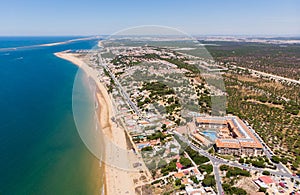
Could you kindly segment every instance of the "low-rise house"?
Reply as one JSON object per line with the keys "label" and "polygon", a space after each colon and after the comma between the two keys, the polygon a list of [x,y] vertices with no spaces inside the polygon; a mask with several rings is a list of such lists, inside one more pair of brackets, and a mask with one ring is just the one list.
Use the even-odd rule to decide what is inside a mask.
{"label": "low-rise house", "polygon": [[266,184],[262,181],[258,179],[252,181],[259,187],[264,188],[268,188],[268,185]]}
{"label": "low-rise house", "polygon": [[185,176],[183,172],[179,172],[174,174],[175,179],[180,179],[184,177]]}
{"label": "low-rise house", "polygon": [[181,184],[188,185],[189,184],[193,184],[193,181],[188,178],[183,178],[181,182]]}
{"label": "low-rise house", "polygon": [[176,166],[178,170],[180,170],[184,167],[183,166],[180,162],[176,162]]}
{"label": "low-rise house", "polygon": [[193,186],[189,185],[188,184],[185,188],[186,191],[188,195],[206,195],[206,193],[204,189],[205,188],[198,188],[194,189]]}
{"label": "low-rise house", "polygon": [[196,177],[198,181],[200,181],[204,180],[204,175],[200,174],[197,174]]}
{"label": "low-rise house", "polygon": [[262,176],[258,178],[258,179],[268,185],[272,183],[274,183],[274,182],[270,176]]}

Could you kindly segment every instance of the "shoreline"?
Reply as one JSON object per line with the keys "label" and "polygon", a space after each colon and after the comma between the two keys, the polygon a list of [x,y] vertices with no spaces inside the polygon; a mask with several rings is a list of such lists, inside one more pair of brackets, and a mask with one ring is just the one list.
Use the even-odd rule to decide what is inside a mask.
{"label": "shoreline", "polygon": [[60,45],[66,44],[78,41],[82,41],[87,40],[97,39],[98,37],[96,36],[94,37],[88,37],[73,39],[68,40],[59,42],[48,43],[32,45],[23,46],[13,47],[0,48],[0,52],[7,51],[14,51],[20,49],[25,49],[39,47],[48,47]]}
{"label": "shoreline", "polygon": [[[53,54],[57,57],[63,59],[70,62],[74,65],[81,69],[87,74],[87,68],[89,67],[85,67],[83,61],[76,57],[80,55],[78,54],[66,53],[69,51],[65,51],[61,52],[58,52]],[[102,183],[100,183],[100,189],[97,190],[98,193],[102,195],[107,194],[107,189],[106,179],[105,174],[102,178],[98,178],[104,182]],[[99,161],[99,165],[100,171],[101,173],[105,173],[105,164],[100,160],[96,157]],[[99,101],[97,99],[98,108],[97,110],[98,114],[99,114],[101,105]],[[99,90],[97,86],[97,91]],[[86,76],[89,77],[89,75]],[[96,92],[95,96],[97,94]],[[96,181],[99,182],[99,181],[100,180]]]}
{"label": "shoreline", "polygon": [[73,39],[65,41],[59,42],[48,43],[44,44],[36,45],[34,46],[41,46],[39,47],[48,46],[53,46],[65,44],[73,42],[80,41],[88,40],[97,39],[98,37],[99,36],[94,36],[92,37],[88,37]]}
{"label": "shoreline", "polygon": [[[80,54],[69,53],[65,51],[63,52],[58,52],[54,54],[55,56],[68,61],[72,63],[77,66],[84,71],[88,78],[92,78],[96,85],[96,90],[95,94],[97,103],[98,105],[97,109],[97,113],[98,121],[104,135],[120,148],[125,148],[126,150],[127,144],[126,137],[124,129],[122,129],[115,124],[113,122],[111,119],[113,115],[112,102],[105,86],[101,83],[97,77],[97,72],[86,64],[83,60],[79,58]],[[104,193],[109,195],[124,194],[126,193],[131,194],[135,194],[133,180],[133,174],[129,171],[123,170],[100,161],[99,163],[104,165],[103,168],[103,173],[105,173],[103,177],[103,183],[102,189]],[[105,148],[105,156],[108,152],[109,155],[115,154],[111,152],[110,153],[109,148]],[[128,178],[125,181],[124,178]]]}

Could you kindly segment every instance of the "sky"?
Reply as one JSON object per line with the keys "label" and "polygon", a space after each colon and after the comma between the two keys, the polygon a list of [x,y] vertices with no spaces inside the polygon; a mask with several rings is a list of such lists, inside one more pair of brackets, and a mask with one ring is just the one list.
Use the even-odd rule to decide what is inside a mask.
{"label": "sky", "polygon": [[143,25],[162,25],[177,28],[184,32],[195,35],[300,35],[300,0],[187,0],[71,0],[73,1],[65,0],[0,0],[0,36],[20,36],[53,35],[57,36],[62,35],[107,35],[126,28]]}

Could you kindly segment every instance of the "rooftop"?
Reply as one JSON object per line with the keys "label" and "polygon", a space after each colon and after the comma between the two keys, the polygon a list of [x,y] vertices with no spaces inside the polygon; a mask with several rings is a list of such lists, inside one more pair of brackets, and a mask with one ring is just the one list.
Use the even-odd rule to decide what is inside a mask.
{"label": "rooftop", "polygon": [[183,167],[183,165],[181,163],[177,162],[176,161],[176,165],[178,169],[182,169]]}
{"label": "rooftop", "polygon": [[265,184],[269,184],[274,182],[270,176],[263,176],[259,177],[259,180],[265,183]]}
{"label": "rooftop", "polygon": [[[216,146],[218,147],[231,148],[263,148],[262,144],[258,141],[258,139],[254,136],[252,132],[244,122],[239,118],[235,116],[228,116],[224,117],[197,117],[196,122],[199,123],[205,124],[222,125],[219,130],[220,131],[219,135],[223,136],[223,137],[216,139]],[[225,128],[224,125],[228,125]]]}
{"label": "rooftop", "polygon": [[185,176],[183,172],[178,172],[180,173],[176,173],[175,172],[174,177],[180,179]]}
{"label": "rooftop", "polygon": [[241,148],[240,144],[237,140],[233,139],[216,139],[216,145],[217,147],[226,148],[234,148],[238,149]]}

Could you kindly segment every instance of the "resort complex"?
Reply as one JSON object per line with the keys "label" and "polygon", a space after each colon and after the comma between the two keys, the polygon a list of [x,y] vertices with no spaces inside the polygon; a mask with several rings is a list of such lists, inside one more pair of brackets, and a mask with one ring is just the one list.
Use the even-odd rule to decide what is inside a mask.
{"label": "resort complex", "polygon": [[198,117],[196,120],[196,124],[200,132],[203,130],[210,130],[218,135],[215,140],[215,147],[216,151],[220,154],[228,154],[240,156],[252,156],[263,155],[263,147],[259,140],[255,136],[250,128],[242,120],[235,116],[228,116],[224,117]]}

